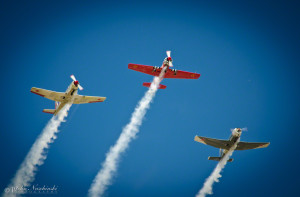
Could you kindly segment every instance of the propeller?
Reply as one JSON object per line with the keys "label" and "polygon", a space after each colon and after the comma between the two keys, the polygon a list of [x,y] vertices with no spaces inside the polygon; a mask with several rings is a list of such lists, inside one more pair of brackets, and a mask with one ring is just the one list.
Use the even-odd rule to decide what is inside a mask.
{"label": "propeller", "polygon": [[243,131],[248,131],[248,128],[246,127],[240,129]]}
{"label": "propeller", "polygon": [[167,56],[170,57],[171,51],[166,51]]}
{"label": "propeller", "polygon": [[166,53],[169,60],[170,58],[169,62],[169,66],[172,67],[173,67],[171,55],[170,57],[171,53],[171,51],[166,51]]}
{"label": "propeller", "polygon": [[[242,128],[240,128],[242,132],[243,131],[248,131],[248,128],[246,127]],[[232,129],[234,128],[229,129],[231,130],[232,133],[235,129],[236,128]]]}
{"label": "propeller", "polygon": [[[234,135],[238,133],[239,133],[240,130],[240,132],[248,131],[247,127],[243,127],[245,128],[240,128],[230,129],[232,133],[232,135]],[[236,129],[239,129],[239,131],[238,131],[236,133]]]}
{"label": "propeller", "polygon": [[70,77],[74,82],[75,85],[81,90],[83,90],[83,88],[80,84],[79,86],[79,83],[76,79],[74,75],[71,75]]}

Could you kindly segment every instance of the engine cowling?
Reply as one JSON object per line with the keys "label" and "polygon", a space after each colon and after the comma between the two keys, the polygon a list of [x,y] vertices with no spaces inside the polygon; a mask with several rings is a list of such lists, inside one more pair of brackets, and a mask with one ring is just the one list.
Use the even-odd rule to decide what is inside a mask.
{"label": "engine cowling", "polygon": [[74,81],[74,85],[77,87],[79,83],[78,81]]}

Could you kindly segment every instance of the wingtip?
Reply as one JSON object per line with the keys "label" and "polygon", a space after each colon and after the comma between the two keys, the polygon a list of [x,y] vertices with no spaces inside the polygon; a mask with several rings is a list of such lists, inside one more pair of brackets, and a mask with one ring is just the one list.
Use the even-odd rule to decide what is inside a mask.
{"label": "wingtip", "polygon": [[98,97],[97,101],[91,101],[87,103],[95,103],[102,102],[106,100],[106,97]]}
{"label": "wingtip", "polygon": [[204,140],[199,136],[196,135],[194,138],[194,141],[200,142],[201,143],[206,144]]}
{"label": "wingtip", "polygon": [[130,69],[134,70],[134,68],[138,67],[134,65],[136,64],[130,63],[128,65],[128,69]]}
{"label": "wingtip", "polygon": [[196,135],[195,134],[194,141],[198,141],[196,140],[198,136]]}
{"label": "wingtip", "polygon": [[270,142],[266,143],[266,144],[261,147],[264,148],[265,148],[269,146],[270,144]]}
{"label": "wingtip", "polygon": [[39,91],[37,88],[33,87],[32,87],[30,91],[31,92],[35,94],[40,96],[45,97],[45,95],[38,93]]}
{"label": "wingtip", "polygon": [[270,144],[270,142],[266,143],[264,143],[260,146],[256,148],[265,148],[269,146]]}

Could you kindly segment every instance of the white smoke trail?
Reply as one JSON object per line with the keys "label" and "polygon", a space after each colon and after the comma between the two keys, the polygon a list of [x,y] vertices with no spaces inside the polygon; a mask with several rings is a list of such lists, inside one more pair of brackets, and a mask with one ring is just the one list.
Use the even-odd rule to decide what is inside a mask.
{"label": "white smoke trail", "polygon": [[233,153],[239,141],[239,139],[229,150],[224,156],[220,162],[217,165],[212,173],[206,180],[202,188],[198,193],[196,196],[197,197],[204,197],[208,194],[212,194],[212,187],[214,182],[219,182],[219,178],[221,177],[221,172],[223,168],[224,168],[227,163],[228,160]]}
{"label": "white smoke trail", "polygon": [[34,180],[35,176],[38,166],[41,166],[46,158],[47,158],[46,151],[49,147],[50,143],[53,143],[56,138],[57,138],[55,134],[59,132],[58,128],[68,114],[68,111],[73,103],[67,103],[63,108],[58,114],[57,116],[53,116],[47,124],[40,135],[34,143],[31,148],[24,160],[20,166],[15,176],[3,194],[4,197],[9,197],[20,196],[22,193],[22,188],[29,187]]}
{"label": "white smoke trail", "polygon": [[139,131],[139,128],[142,123],[143,118],[145,115],[147,110],[157,91],[159,85],[164,75],[166,67],[164,67],[161,72],[160,76],[154,78],[149,89],[145,94],[138,104],[134,111],[132,115],[129,123],[124,127],[120,136],[115,145],[111,147],[109,151],[106,155],[106,159],[102,165],[102,169],[98,173],[95,178],[89,190],[89,196],[93,197],[97,197],[102,195],[110,184],[115,171],[117,170],[117,165],[121,155],[127,148],[132,139],[134,139]]}

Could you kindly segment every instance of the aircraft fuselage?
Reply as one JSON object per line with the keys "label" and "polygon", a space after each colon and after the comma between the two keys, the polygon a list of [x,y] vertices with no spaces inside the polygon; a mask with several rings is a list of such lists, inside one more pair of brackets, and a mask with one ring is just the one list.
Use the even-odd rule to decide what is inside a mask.
{"label": "aircraft fuselage", "polygon": [[77,94],[78,90],[78,88],[74,83],[76,82],[72,82],[67,89],[65,93],[65,94],[64,98],[63,96],[64,102],[60,102],[57,107],[55,111],[54,115],[57,115],[58,113],[67,103],[72,102],[72,100],[73,96]]}
{"label": "aircraft fuselage", "polygon": [[224,150],[224,148],[221,153],[220,157],[223,158],[230,148],[240,139],[241,135],[241,129],[239,128],[235,128],[232,132],[232,134],[229,139],[229,143],[225,145],[228,146],[228,150]]}

